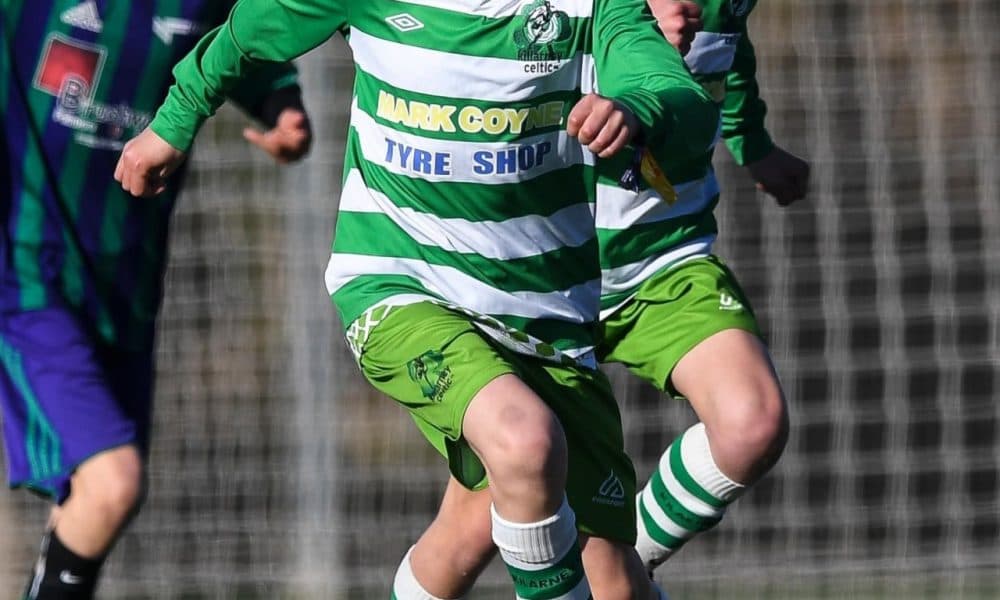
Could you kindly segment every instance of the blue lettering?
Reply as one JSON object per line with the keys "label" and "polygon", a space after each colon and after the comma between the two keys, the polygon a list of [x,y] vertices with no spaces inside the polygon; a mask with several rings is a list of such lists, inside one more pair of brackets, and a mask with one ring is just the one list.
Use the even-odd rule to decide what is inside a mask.
{"label": "blue lettering", "polygon": [[551,142],[546,141],[538,144],[537,147],[536,162],[536,166],[541,166],[543,162],[544,156],[551,151]]}
{"label": "blue lettering", "polygon": [[419,172],[427,174],[431,173],[431,153],[425,150],[418,149],[414,149],[413,154],[413,170]]}
{"label": "blue lettering", "polygon": [[490,175],[493,171],[493,166],[490,158],[492,153],[488,151],[478,151],[474,153],[473,158],[476,164],[473,169],[476,174],[485,175]]}
{"label": "blue lettering", "polygon": [[522,146],[518,148],[518,166],[519,170],[524,170],[529,169],[534,166],[535,160],[535,146]]}
{"label": "blue lettering", "polygon": [[512,148],[513,149],[503,150],[496,153],[496,174],[503,174],[516,172],[517,168],[517,153],[516,149]]}
{"label": "blue lettering", "polygon": [[449,153],[435,153],[434,174],[437,175],[451,175],[451,163],[450,161],[451,157]]}
{"label": "blue lettering", "polygon": [[393,149],[395,145],[394,141],[387,138],[385,140],[387,144],[387,148],[385,160],[387,163],[391,163],[393,159]]}
{"label": "blue lettering", "polygon": [[402,144],[398,144],[399,148],[400,164],[403,168],[407,168],[407,163],[413,151],[412,147]]}

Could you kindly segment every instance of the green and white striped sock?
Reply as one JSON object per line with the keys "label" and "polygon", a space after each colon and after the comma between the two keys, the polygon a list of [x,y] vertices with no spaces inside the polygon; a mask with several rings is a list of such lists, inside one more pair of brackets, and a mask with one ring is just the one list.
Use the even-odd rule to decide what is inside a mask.
{"label": "green and white striped sock", "polygon": [[556,514],[536,523],[513,523],[504,519],[491,507],[494,540],[514,582],[517,600],[587,600],[591,598],[589,586],[583,570],[581,554],[575,522],[575,515],[565,499]]}
{"label": "green and white striped sock", "polygon": [[727,506],[741,495],[746,487],[731,480],[719,470],[711,454],[704,424],[698,423],[679,436],[662,455],[657,469],[637,496],[637,517],[638,533],[636,548],[647,569],[651,570],[666,560],[687,541],[699,533],[716,525],[721,519]]}

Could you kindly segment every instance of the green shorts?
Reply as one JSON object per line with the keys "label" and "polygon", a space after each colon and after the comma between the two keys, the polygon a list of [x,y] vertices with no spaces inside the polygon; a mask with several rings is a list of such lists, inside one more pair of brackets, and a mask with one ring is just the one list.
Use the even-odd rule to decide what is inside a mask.
{"label": "green shorts", "polygon": [[599,362],[619,362],[635,374],[668,394],[680,396],[670,381],[672,370],[685,354],[713,334],[729,329],[745,330],[757,336],[761,335],[751,306],[734,275],[718,257],[711,256],[692,260],[659,272],[644,283],[633,298],[601,323],[597,354]]}
{"label": "green shorts", "polygon": [[567,366],[515,353],[499,345],[480,332],[469,317],[429,301],[393,308],[369,334],[359,361],[363,374],[375,387],[405,406],[428,441],[446,458],[453,477],[469,489],[482,489],[488,485],[485,469],[462,436],[462,422],[469,403],[486,384],[502,374],[515,374],[537,393],[553,411],[563,427],[568,445],[567,497],[581,532],[630,544],[635,542],[635,507],[636,479],[633,464],[625,452],[621,417],[607,378],[599,371],[577,366]]}

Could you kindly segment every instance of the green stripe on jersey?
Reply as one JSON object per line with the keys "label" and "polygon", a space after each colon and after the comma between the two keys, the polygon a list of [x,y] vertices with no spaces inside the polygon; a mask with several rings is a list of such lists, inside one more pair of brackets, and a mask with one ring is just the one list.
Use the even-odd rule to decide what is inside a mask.
{"label": "green stripe on jersey", "polygon": [[[442,30],[447,31],[463,55],[514,60],[526,60],[521,48],[527,44],[526,38],[519,38],[518,35],[531,35],[527,30],[527,15],[523,14],[494,18],[408,3],[399,7],[399,15],[386,14],[384,2],[356,2],[351,5],[351,28],[384,40],[432,50],[440,47]],[[557,9],[555,17],[564,36],[547,45],[559,58],[569,58],[568,51],[589,53],[592,41],[590,17],[572,17]],[[512,22],[523,22],[526,26],[518,29],[511,26]],[[542,56],[531,60],[556,60]],[[410,19],[409,24],[402,18],[403,14]],[[522,33],[513,33],[515,28]]]}
{"label": "green stripe on jersey", "polygon": [[570,288],[600,276],[593,259],[597,251],[596,242],[594,238],[580,246],[561,248],[533,256],[506,259],[488,258],[478,254],[453,251],[430,245],[419,244],[389,217],[384,214],[343,211],[339,214],[335,249],[338,254],[359,254],[417,260],[427,264],[454,268],[478,280],[490,282],[494,288],[507,292],[548,292]]}
{"label": "green stripe on jersey", "polygon": [[[163,197],[142,200],[142,207],[134,206],[138,201],[115,185],[111,185],[105,198],[106,208],[101,230],[101,247],[103,252],[117,255],[122,245],[121,231],[129,211],[140,209],[154,215],[160,213],[154,205],[170,200]],[[151,40],[142,74],[142,80],[137,89],[134,105],[141,107],[154,105],[162,75],[153,68],[156,64],[165,64],[172,51],[170,45],[157,43],[159,40]],[[131,315],[154,319],[158,299],[152,294],[161,275],[156,269],[143,269],[131,300]],[[160,246],[158,231],[165,225],[156,217],[147,219],[148,230],[142,239],[142,251],[148,257],[154,257],[165,251]],[[157,0],[156,14],[165,15],[181,14],[182,0]],[[135,338],[125,340],[127,344],[140,343],[144,334],[143,327],[135,327],[129,332],[117,332],[117,335]],[[101,330],[113,327],[106,306],[102,306]],[[102,281],[112,281],[107,272],[102,274]],[[168,190],[164,194],[175,194],[174,190]]]}
{"label": "green stripe on jersey", "polygon": [[331,299],[339,313],[343,326],[347,326],[356,320],[370,308],[393,296],[406,293],[418,294],[433,298],[442,299],[438,295],[427,289],[418,278],[406,275],[373,275],[357,276],[331,295]]}
{"label": "green stripe on jersey", "polygon": [[[59,176],[60,190],[67,190],[58,198],[64,208],[64,216],[69,222],[65,224],[64,241],[66,252],[60,276],[62,289],[72,305],[77,306],[84,300],[85,282],[96,278],[84,274],[89,268],[101,268],[98,264],[88,265],[84,260],[82,251],[78,244],[79,240],[71,232],[80,230],[77,224],[81,203],[87,200],[80,191],[90,173],[89,169],[80,166],[87,165],[92,151],[90,147],[80,143],[69,143]],[[131,10],[131,3],[124,4],[104,13],[102,36],[111,39],[124,39],[128,33],[127,29]],[[101,77],[93,97],[102,100],[107,97],[116,80],[115,76]],[[102,73],[116,74],[121,56],[121,52],[106,52]],[[97,327],[101,334],[110,339],[103,323],[99,315]],[[113,278],[113,272],[102,274],[97,279],[106,281]],[[118,189],[118,185],[109,185],[113,189]]]}
{"label": "green stripe on jersey", "polygon": [[[34,90],[26,90],[30,124],[22,166],[23,188],[19,204],[21,210],[16,217],[16,242],[13,247],[13,259],[20,286],[20,302],[23,309],[42,308],[46,302],[46,291],[43,285],[38,255],[43,237],[46,217],[42,199],[34,196],[45,189],[46,169],[46,158],[39,144],[55,100],[53,96]],[[44,31],[52,31],[58,28],[60,10],[52,10]]]}
{"label": "green stripe on jersey", "polygon": [[596,229],[601,249],[601,269],[609,269],[634,263],[646,258],[657,256],[692,239],[717,233],[717,226],[713,211],[718,199],[718,195],[709,206],[700,212],[663,221],[633,225],[628,230]]}
{"label": "green stripe on jersey", "polygon": [[581,96],[579,90],[563,90],[540,95],[528,101],[498,103],[475,99],[466,99],[418,93],[398,88],[359,69],[355,81],[355,93],[359,108],[380,123],[398,130],[428,138],[478,142],[500,142],[516,140],[525,136],[559,131],[570,111]]}

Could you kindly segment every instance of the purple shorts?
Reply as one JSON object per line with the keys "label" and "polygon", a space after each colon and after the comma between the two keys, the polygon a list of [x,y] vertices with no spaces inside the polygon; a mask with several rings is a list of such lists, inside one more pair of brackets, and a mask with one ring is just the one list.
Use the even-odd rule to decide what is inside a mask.
{"label": "purple shorts", "polygon": [[60,504],[69,494],[71,476],[79,465],[94,454],[133,443],[145,457],[148,449],[152,394],[152,352],[123,351],[99,342],[69,311],[57,308],[0,314],[0,404],[10,487],[25,487],[51,497]]}

